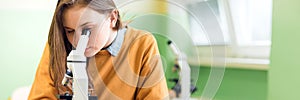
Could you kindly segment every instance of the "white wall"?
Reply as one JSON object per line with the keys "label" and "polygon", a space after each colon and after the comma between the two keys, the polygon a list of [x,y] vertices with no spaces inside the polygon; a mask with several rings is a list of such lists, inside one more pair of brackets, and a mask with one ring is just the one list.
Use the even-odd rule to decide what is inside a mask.
{"label": "white wall", "polygon": [[14,90],[19,87],[26,86],[32,84],[37,66],[39,62],[42,53],[47,39],[48,31],[50,27],[50,23],[52,19],[54,9],[57,1],[55,0],[1,0],[0,3],[0,44],[1,48],[0,53],[0,61],[1,59],[0,68],[0,99],[5,100],[9,98]]}

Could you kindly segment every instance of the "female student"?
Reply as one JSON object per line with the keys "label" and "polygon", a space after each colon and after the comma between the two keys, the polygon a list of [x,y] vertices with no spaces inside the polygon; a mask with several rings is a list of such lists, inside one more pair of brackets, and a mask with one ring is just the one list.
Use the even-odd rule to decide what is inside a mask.
{"label": "female student", "polygon": [[61,95],[67,92],[72,93],[70,86],[63,86],[61,82],[67,69],[66,64],[66,59],[71,50],[76,47],[82,30],[87,29],[91,30],[91,34],[84,54],[88,59],[87,69],[89,74],[89,81],[92,85],[88,86],[93,89],[93,94],[99,98],[97,99],[109,100],[124,99],[122,100],[143,99],[157,100],[162,99],[168,99],[168,92],[162,66],[160,60],[158,48],[154,37],[148,32],[131,28],[132,27],[123,27],[119,14],[115,4],[112,0],[59,0],[56,8],[50,29],[47,43],[44,52],[37,70],[34,82],[28,100],[53,99],[57,99],[57,95]]}

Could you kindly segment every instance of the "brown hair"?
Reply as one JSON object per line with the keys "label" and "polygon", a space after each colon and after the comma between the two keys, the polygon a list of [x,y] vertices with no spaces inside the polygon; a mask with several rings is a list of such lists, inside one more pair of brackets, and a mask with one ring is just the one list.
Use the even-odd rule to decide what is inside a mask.
{"label": "brown hair", "polygon": [[[67,39],[65,31],[63,27],[63,18],[62,18],[64,10],[71,7],[71,6],[78,5],[86,5],[86,6],[91,8],[100,13],[109,13],[116,9],[116,5],[115,5],[114,1],[110,0],[59,0],[57,4],[50,28],[48,39],[48,43],[50,48],[50,61],[49,70],[51,79],[54,81],[54,85],[56,88],[58,93],[63,90],[67,90],[66,89],[61,83],[62,80],[66,71],[66,60],[67,56],[70,52],[72,50],[72,46],[68,39]],[[115,27],[112,28],[115,30],[117,30],[122,27],[122,25],[119,14],[118,15],[118,19],[116,23]]]}

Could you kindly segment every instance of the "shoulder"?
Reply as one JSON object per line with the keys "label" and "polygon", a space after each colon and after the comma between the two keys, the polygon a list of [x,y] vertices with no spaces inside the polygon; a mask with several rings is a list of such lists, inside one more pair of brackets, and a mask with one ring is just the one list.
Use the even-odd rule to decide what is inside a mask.
{"label": "shoulder", "polygon": [[159,55],[159,53],[156,40],[153,35],[149,32],[142,30],[135,29],[130,27],[128,27],[127,31],[126,31],[123,44],[121,50],[120,54],[124,54],[128,55],[129,59],[136,59],[133,61],[143,61],[145,58],[150,57],[157,55]]}
{"label": "shoulder", "polygon": [[153,35],[151,35],[153,34],[144,30],[141,30],[130,27],[129,26],[126,32],[125,39],[126,44],[127,43],[131,43],[129,44],[135,43],[133,44],[147,45],[147,44],[149,45],[155,43],[156,45],[156,41]]}

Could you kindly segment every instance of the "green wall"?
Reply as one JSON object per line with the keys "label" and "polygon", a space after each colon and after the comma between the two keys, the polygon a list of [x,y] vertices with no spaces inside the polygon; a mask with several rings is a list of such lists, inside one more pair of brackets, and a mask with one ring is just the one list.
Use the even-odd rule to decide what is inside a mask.
{"label": "green wall", "polygon": [[299,100],[300,96],[299,94],[300,92],[300,58],[299,60],[300,52],[300,44],[299,46],[300,40],[300,1],[298,0],[274,0],[273,17],[272,39],[271,58],[270,70],[268,76],[269,80],[268,89],[268,100]]}
{"label": "green wall", "polygon": [[[223,79],[218,91],[213,99],[214,100],[266,100],[267,96],[267,71],[255,70],[235,69],[230,68],[226,68]],[[200,89],[194,94],[192,95],[195,97],[199,97],[203,91],[204,88],[208,79],[211,68],[209,67],[202,67],[200,68],[199,79],[197,83],[197,87]],[[194,65],[192,68],[195,67]]]}

